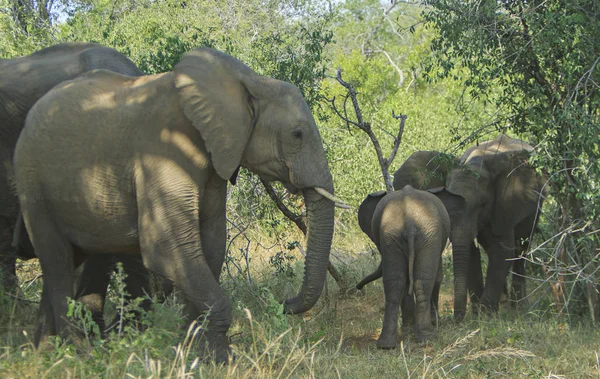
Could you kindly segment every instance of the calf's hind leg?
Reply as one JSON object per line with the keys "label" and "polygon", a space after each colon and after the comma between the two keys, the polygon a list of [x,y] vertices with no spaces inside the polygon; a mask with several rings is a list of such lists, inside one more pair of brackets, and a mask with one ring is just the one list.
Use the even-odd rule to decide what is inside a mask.
{"label": "calf's hind leg", "polygon": [[376,344],[378,348],[385,349],[392,349],[396,347],[398,332],[398,315],[400,305],[406,293],[408,277],[408,266],[407,257],[396,248],[394,243],[387,242],[382,244],[381,248],[383,272],[383,279],[385,298],[385,310],[382,331],[380,336]]}

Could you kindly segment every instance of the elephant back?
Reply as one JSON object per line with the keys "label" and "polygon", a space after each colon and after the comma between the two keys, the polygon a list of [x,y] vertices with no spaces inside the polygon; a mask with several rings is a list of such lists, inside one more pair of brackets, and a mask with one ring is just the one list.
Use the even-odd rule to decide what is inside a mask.
{"label": "elephant back", "polygon": [[459,160],[463,165],[473,158],[500,153],[524,151],[530,152],[533,151],[533,147],[522,140],[510,137],[504,134],[500,134],[496,138],[482,142],[471,147],[465,151]]}
{"label": "elephant back", "polygon": [[394,189],[399,190],[408,185],[420,190],[435,188],[444,186],[448,174],[454,165],[454,159],[451,155],[435,151],[416,151],[408,158],[394,174]]}

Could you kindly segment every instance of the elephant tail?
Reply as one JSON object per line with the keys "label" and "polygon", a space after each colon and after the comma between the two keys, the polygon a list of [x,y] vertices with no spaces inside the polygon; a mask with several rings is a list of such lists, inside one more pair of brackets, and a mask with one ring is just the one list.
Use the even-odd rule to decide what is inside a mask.
{"label": "elephant tail", "polygon": [[413,274],[413,270],[415,258],[415,250],[414,245],[415,233],[409,233],[408,238],[408,261],[409,281],[409,285],[408,294],[413,296],[413,285],[414,281]]}

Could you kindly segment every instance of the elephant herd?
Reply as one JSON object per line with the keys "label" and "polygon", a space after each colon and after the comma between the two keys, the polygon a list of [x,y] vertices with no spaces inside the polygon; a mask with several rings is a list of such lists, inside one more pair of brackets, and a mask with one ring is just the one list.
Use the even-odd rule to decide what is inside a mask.
{"label": "elephant herd", "polygon": [[[335,206],[346,206],[334,194],[332,179],[320,134],[309,108],[298,89],[291,84],[259,75],[234,57],[205,47],[187,52],[171,72],[146,77],[129,59],[112,49],[90,43],[65,43],[46,48],[26,57],[0,61],[0,258],[3,288],[10,292],[16,289],[15,260],[38,257],[44,277],[35,345],[54,335],[77,340],[77,333],[67,319],[67,298],[78,298],[88,306],[100,324],[109,277],[115,262],[122,261],[127,277],[127,290],[133,298],[149,293],[148,270],[174,283],[184,293],[184,315],[191,321],[205,314],[208,322],[203,333],[206,351],[218,362],[227,361],[230,351],[227,335],[231,319],[231,305],[219,282],[226,251],[226,207],[227,181],[234,181],[239,167],[245,167],[267,181],[278,181],[304,196],[308,218],[307,247],[303,282],[297,296],[284,301],[286,313],[304,313],[318,301],[325,282],[333,231]],[[526,246],[520,242],[532,232],[541,202],[542,179],[526,161],[532,146],[504,135],[469,149],[460,159],[445,158],[437,152],[415,152],[395,174],[395,192],[370,194],[359,210],[360,227],[374,240],[382,254],[382,266],[363,282],[383,276],[387,307],[379,347],[394,347],[399,303],[403,305],[403,318],[409,319],[411,306],[417,310],[417,338],[425,340],[431,329],[431,310],[436,308],[441,274],[440,256],[448,238],[452,241],[455,278],[455,318],[465,316],[468,289],[472,300],[492,310],[497,309],[510,261]],[[476,239],[490,257],[484,288]],[[78,281],[74,270],[82,265]]]}
{"label": "elephant herd", "polygon": [[[525,298],[524,260],[519,258],[527,248],[529,239],[535,229],[542,203],[545,179],[527,161],[533,147],[520,140],[501,134],[496,138],[471,147],[459,159],[434,151],[418,151],[412,154],[394,174],[394,191],[390,193],[382,191],[369,194],[359,208],[358,218],[361,228],[377,246],[382,256],[382,262],[377,270],[358,284],[357,289],[383,276],[386,306],[383,329],[377,345],[383,348],[395,347],[398,306],[402,305],[403,325],[416,322],[418,340],[425,340],[431,330],[430,316],[435,314],[442,272],[440,261],[448,237],[452,243],[454,274],[454,318],[460,321],[466,313],[467,292],[471,292],[471,302],[476,311],[480,306],[489,311],[497,311],[511,263],[515,265],[512,285],[515,302]],[[488,254],[488,268],[484,287],[479,248],[474,244],[475,238]]]}

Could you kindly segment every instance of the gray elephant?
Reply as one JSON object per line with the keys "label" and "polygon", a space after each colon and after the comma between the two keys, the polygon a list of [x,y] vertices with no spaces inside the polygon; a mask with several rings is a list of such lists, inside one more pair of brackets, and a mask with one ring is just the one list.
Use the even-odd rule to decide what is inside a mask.
{"label": "gray elephant", "polygon": [[[18,198],[14,186],[14,176],[12,164],[12,158],[19,135],[24,126],[27,113],[35,103],[39,99],[57,84],[76,77],[87,71],[102,68],[130,76],[140,76],[144,74],[129,59],[115,50],[95,44],[87,43],[64,43],[43,49],[28,56],[9,60],[0,60],[0,267],[2,271],[2,284],[5,291],[15,292],[17,284],[15,266],[16,257],[27,259],[35,257],[35,253],[23,224],[17,221],[19,210]],[[128,256],[113,256],[92,257],[84,263],[77,291],[77,297],[89,307],[96,322],[104,329],[103,307],[110,274],[116,261],[123,262],[127,277],[126,281],[127,289],[132,297],[144,296],[148,288],[147,272],[139,258]],[[146,301],[143,306],[148,307],[150,303]],[[15,248],[11,247],[14,238]],[[83,258],[75,263],[80,264]]]}
{"label": "gray elephant", "polygon": [[[409,184],[402,189],[392,192],[380,191],[368,195],[359,207],[358,218],[361,229],[376,245],[382,256],[382,261],[378,269],[360,283],[357,287],[361,287],[369,281],[381,276],[383,277],[386,304],[382,331],[376,345],[380,348],[395,348],[397,338],[398,308],[402,302],[403,327],[416,323],[417,340],[421,342],[428,340],[432,329],[432,317],[437,309],[437,303],[442,276],[441,255],[446,245],[450,231],[450,219],[443,202],[435,194],[415,189]],[[445,196],[454,197],[453,195],[443,194]]]}
{"label": "gray elephant", "polygon": [[[408,158],[394,174],[394,189],[398,190],[409,184],[418,189],[426,190],[444,187],[450,172],[461,164],[459,160],[451,155],[436,151],[416,151]],[[469,262],[468,290],[473,308],[477,310],[484,288],[480,250],[473,242],[470,247]],[[526,292],[524,276],[525,274],[524,259],[518,259],[523,251],[527,250],[528,236],[518,235],[515,244],[519,248],[513,261],[513,276],[510,294],[513,306],[526,297]],[[505,286],[504,291],[508,296],[508,290]],[[525,228],[516,228],[521,231]],[[468,150],[472,151],[474,147]]]}
{"label": "gray elephant", "polygon": [[46,310],[44,322],[53,326],[52,331],[64,337],[72,335],[66,316],[66,298],[72,295],[72,288],[67,284],[72,276],[72,256],[81,253],[121,252],[141,255],[146,267],[172,280],[186,294],[185,314],[191,321],[206,313],[208,322],[203,335],[217,361],[226,361],[230,350],[227,337],[231,316],[231,305],[219,281],[226,248],[226,183],[241,165],[268,181],[280,181],[290,188],[302,191],[307,206],[308,232],[304,279],[298,295],[284,302],[287,313],[300,313],[311,309],[318,300],[325,282],[334,222],[333,182],[319,132],[309,108],[297,87],[288,83],[259,75],[235,58],[212,49],[200,48],[187,53],[171,72],[138,78],[124,76],[104,70],[94,71],[55,87],[31,109],[15,152],[15,177],[24,219],[39,258],[45,278],[41,306]]}
{"label": "gray elephant", "polygon": [[481,296],[481,305],[489,311],[497,310],[512,259],[526,246],[516,242],[532,234],[543,199],[542,192],[544,180],[527,162],[529,155],[533,148],[521,140],[511,138],[503,134],[492,140],[482,143],[467,150],[460,158],[461,166],[453,169],[449,174],[443,191],[460,196],[466,203],[466,211],[457,218],[450,214],[452,223],[451,239],[453,246],[454,280],[454,318],[461,319],[465,316],[469,277],[475,273],[471,266],[473,239],[477,239],[488,255],[489,261],[484,290]]}

